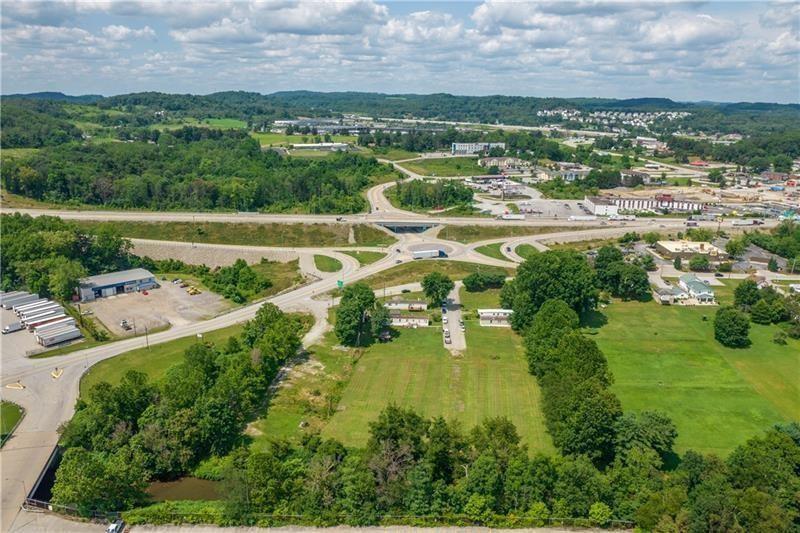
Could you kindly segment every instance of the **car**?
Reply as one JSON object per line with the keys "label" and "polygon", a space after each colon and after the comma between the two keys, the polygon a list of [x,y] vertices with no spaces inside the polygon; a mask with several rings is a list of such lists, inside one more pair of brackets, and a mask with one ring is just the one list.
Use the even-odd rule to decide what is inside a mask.
{"label": "car", "polygon": [[462,321],[459,326],[461,331],[465,331],[465,325]]}
{"label": "car", "polygon": [[5,326],[2,330],[2,334],[7,334],[24,329],[20,322],[15,322]]}
{"label": "car", "polygon": [[717,272],[713,275],[718,278],[723,278],[724,276],[725,275],[719,272]]}
{"label": "car", "polygon": [[448,318],[447,316],[443,316],[442,318],[442,322],[445,324],[449,323],[448,322]]}
{"label": "car", "polygon": [[400,259],[396,259],[395,263],[398,264],[402,263],[402,260]]}
{"label": "car", "polygon": [[507,246],[506,249],[507,252],[511,252],[511,247],[509,246]]}
{"label": "car", "polygon": [[446,336],[444,340],[445,344],[451,344],[452,342],[450,337],[448,336]]}
{"label": "car", "polygon": [[125,524],[124,520],[119,519],[114,522],[108,525],[106,529],[106,533],[123,533],[125,529]]}
{"label": "car", "polygon": [[442,314],[446,314],[447,312],[447,307],[442,306],[444,307],[441,308]]}

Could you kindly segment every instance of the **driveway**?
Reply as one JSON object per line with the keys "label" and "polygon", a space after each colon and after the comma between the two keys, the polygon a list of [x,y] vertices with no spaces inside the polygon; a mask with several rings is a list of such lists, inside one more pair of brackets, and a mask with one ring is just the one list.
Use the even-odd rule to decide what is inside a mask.
{"label": "driveway", "polygon": [[446,303],[447,313],[443,315],[443,323],[445,315],[449,323],[443,324],[443,328],[448,328],[451,336],[451,344],[443,344],[452,354],[457,354],[466,350],[466,340],[465,335],[459,325],[462,318],[459,291],[461,284],[459,281],[449,295]]}

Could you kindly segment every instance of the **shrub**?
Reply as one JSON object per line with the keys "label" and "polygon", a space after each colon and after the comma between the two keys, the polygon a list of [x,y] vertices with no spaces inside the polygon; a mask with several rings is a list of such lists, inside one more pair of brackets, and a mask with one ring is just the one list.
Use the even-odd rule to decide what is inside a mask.
{"label": "shrub", "polygon": [[736,348],[749,346],[751,342],[748,337],[750,325],[750,322],[746,314],[731,306],[728,306],[719,308],[715,315],[714,324],[715,338],[723,345],[729,347]]}
{"label": "shrub", "polygon": [[592,524],[603,527],[607,526],[609,524],[612,517],[612,512],[608,505],[601,502],[597,502],[592,504],[589,511],[589,518]]}

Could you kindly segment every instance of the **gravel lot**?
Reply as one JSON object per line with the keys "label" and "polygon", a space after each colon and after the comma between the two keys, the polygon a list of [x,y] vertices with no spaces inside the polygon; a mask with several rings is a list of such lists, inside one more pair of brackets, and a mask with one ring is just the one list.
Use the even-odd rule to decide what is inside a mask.
{"label": "gravel lot", "polygon": [[131,239],[134,245],[133,253],[140,256],[148,256],[154,259],[177,259],[189,264],[204,264],[212,268],[219,266],[227,266],[232,264],[240,258],[251,264],[259,263],[263,257],[274,261],[285,262],[297,259],[298,254],[288,250],[273,250],[230,245],[212,245],[200,243],[185,243],[152,241],[137,239]]}
{"label": "gravel lot", "polygon": [[119,326],[121,320],[127,320],[131,325],[136,324],[136,333],[141,334],[145,328],[152,330],[170,325],[182,325],[208,319],[229,308],[230,304],[219,295],[206,291],[194,296],[188,294],[185,289],[169,282],[160,281],[162,287],[143,293],[132,293],[102,298],[81,305],[82,311],[91,310],[94,317],[105,325],[114,335],[125,336],[134,335],[134,330],[125,330]]}

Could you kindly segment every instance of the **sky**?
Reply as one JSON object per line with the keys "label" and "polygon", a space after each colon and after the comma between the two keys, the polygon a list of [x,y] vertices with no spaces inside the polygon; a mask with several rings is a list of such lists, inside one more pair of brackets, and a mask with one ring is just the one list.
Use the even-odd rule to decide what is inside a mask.
{"label": "sky", "polygon": [[306,1],[283,0],[219,1],[144,0],[50,1],[2,0],[0,54],[3,94],[40,91],[109,95],[143,91],[204,94],[230,89],[267,93],[284,90],[353,91],[396,93],[434,93],[571,97],[664,97],[681,100],[800,102],[800,1],[766,2],[629,2],[586,1],[510,2],[487,0],[480,2],[377,2],[372,0]]}

